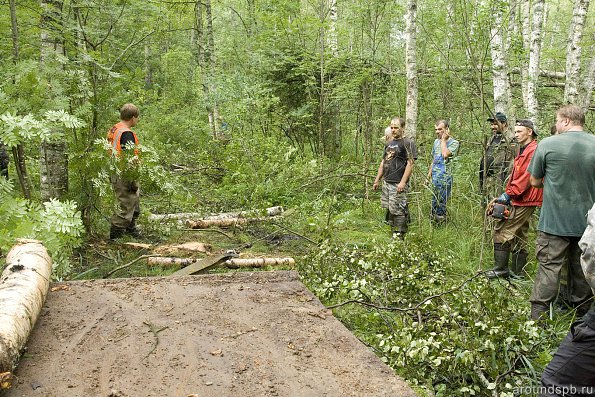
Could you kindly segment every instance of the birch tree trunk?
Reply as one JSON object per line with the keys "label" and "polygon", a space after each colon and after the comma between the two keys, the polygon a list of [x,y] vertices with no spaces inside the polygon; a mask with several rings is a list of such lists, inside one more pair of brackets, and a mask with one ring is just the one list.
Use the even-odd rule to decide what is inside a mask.
{"label": "birch tree trunk", "polygon": [[337,0],[331,0],[329,11],[329,22],[328,35],[327,39],[329,48],[331,53],[334,57],[338,57],[338,48],[337,25],[338,16],[337,11]]}
{"label": "birch tree trunk", "polygon": [[[582,91],[579,102],[581,107],[586,111],[591,108],[591,101],[593,90],[595,87],[595,56],[592,56],[589,63],[587,72],[585,77]],[[591,54],[595,54],[595,44],[591,44],[589,52]]]}
{"label": "birch tree trunk", "polygon": [[502,2],[496,4],[494,9],[491,30],[491,38],[490,46],[492,62],[493,82],[494,112],[502,112],[508,115],[510,107],[508,101],[509,95],[507,91],[508,83],[508,70],[504,48],[504,43],[502,31],[503,23],[503,8],[506,3]]}
{"label": "birch tree trunk", "polygon": [[[46,141],[41,143],[40,166],[40,191],[42,200],[46,201],[52,198],[61,198],[68,190],[68,168],[67,147],[65,139],[63,138],[57,142],[50,142]],[[63,4],[61,0],[41,0],[42,15],[41,16],[41,32],[40,65],[47,69],[51,68],[50,64],[57,54],[63,54],[62,31],[62,8]],[[51,91],[48,95],[52,96]]]}
{"label": "birch tree trunk", "polygon": [[6,267],[0,278],[0,338],[0,373],[13,371],[17,364],[22,350],[25,345],[43,305],[49,288],[49,283],[51,278],[52,262],[46,250],[40,242],[35,240],[21,240],[10,251],[6,258]]}
{"label": "birch tree trunk", "polygon": [[539,70],[541,47],[542,38],[541,40],[544,11],[544,0],[535,0],[533,8],[533,20],[531,30],[530,59],[529,58],[527,93],[527,111],[529,118],[536,122],[538,112],[537,85],[539,77]]}
{"label": "birch tree trunk", "polygon": [[[20,186],[24,197],[28,199],[31,199],[30,187],[30,183],[27,170],[25,158],[25,151],[23,142],[16,145],[18,146],[12,148],[12,153],[16,171]],[[11,32],[13,52],[13,62],[15,65],[18,63],[20,55],[19,44],[19,32],[16,8],[16,0],[9,0],[9,5],[11,21]]]}
{"label": "birch tree trunk", "polygon": [[[527,110],[529,105],[528,104],[527,88],[529,79],[528,64],[527,54],[529,54],[531,41],[530,33],[525,29],[521,29],[522,40],[523,44],[523,50],[521,62],[520,61],[522,96],[524,109]],[[526,27],[530,26],[530,10],[531,0],[521,0],[521,17],[522,21],[521,26]]]}
{"label": "birch tree trunk", "polygon": [[418,110],[418,86],[416,40],[417,0],[408,0],[407,4],[405,37],[406,49],[406,72],[407,82],[406,105],[406,113],[405,117],[406,121],[405,131],[405,135],[412,138],[416,137],[417,118]]}
{"label": "birch tree trunk", "polygon": [[564,103],[575,103],[578,99],[578,87],[580,75],[581,52],[581,48],[580,44],[584,29],[585,22],[589,5],[589,0],[575,0],[573,10],[573,14],[567,42],[566,65],[565,71],[566,75],[564,98]]}
{"label": "birch tree trunk", "polygon": [[218,110],[217,95],[217,87],[215,81],[215,53],[212,12],[211,0],[205,0],[205,13],[207,25],[206,38],[205,65],[206,88],[207,90],[207,108],[209,123],[213,137],[216,139],[220,139],[219,122],[220,118]]}

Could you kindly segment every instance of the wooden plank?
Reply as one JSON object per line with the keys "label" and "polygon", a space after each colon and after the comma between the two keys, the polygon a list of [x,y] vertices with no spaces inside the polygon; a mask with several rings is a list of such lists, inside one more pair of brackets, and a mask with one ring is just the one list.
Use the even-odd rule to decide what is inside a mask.
{"label": "wooden plank", "polygon": [[218,265],[226,260],[237,256],[237,254],[231,253],[227,253],[218,255],[211,256],[198,260],[194,263],[174,273],[170,276],[179,276],[196,274]]}

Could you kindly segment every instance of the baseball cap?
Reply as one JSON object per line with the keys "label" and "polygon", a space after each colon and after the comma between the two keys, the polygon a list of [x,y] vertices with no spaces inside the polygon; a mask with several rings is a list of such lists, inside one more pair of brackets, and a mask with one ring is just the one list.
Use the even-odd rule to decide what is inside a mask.
{"label": "baseball cap", "polygon": [[535,126],[534,128],[534,124],[531,120],[527,119],[519,119],[521,120],[517,120],[515,124],[517,126],[522,126],[528,128],[532,130],[533,135],[537,136],[538,135]]}
{"label": "baseball cap", "polygon": [[507,118],[505,114],[501,112],[497,112],[494,116],[487,119],[487,121],[492,122],[495,120],[499,121],[500,122],[507,122]]}

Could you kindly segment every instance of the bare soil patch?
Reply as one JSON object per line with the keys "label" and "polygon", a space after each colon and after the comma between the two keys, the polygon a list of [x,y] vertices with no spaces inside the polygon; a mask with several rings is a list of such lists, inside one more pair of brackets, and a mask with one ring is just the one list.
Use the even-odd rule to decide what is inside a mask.
{"label": "bare soil patch", "polygon": [[28,349],[15,373],[19,381],[2,396],[103,396],[108,397],[175,396],[415,396],[412,390],[342,325],[299,280],[296,272],[247,272],[198,276],[95,280],[54,284],[28,343]]}

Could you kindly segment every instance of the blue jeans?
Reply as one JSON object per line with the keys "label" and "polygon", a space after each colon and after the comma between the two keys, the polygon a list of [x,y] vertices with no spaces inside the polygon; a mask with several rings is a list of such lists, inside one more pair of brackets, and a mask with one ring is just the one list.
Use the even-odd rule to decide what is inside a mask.
{"label": "blue jeans", "polygon": [[446,205],[451,193],[452,187],[452,176],[441,175],[439,178],[433,178],[432,182],[433,184],[432,211],[432,215],[442,216],[446,216],[447,208],[446,210]]}

